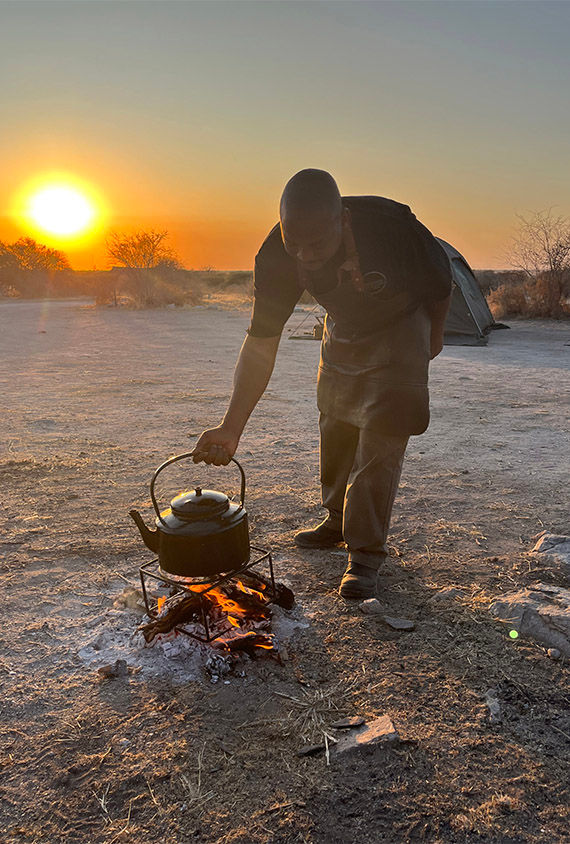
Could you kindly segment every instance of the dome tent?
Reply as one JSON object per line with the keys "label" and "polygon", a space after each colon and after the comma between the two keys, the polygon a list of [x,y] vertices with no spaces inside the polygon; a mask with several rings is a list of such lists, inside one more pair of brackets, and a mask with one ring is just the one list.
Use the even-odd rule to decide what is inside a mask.
{"label": "dome tent", "polygon": [[474,274],[464,257],[452,246],[441,238],[436,238],[445,251],[451,267],[454,284],[450,307],[445,321],[444,334],[444,342],[448,345],[486,345],[488,341],[488,333],[495,328],[504,327],[496,324]]}

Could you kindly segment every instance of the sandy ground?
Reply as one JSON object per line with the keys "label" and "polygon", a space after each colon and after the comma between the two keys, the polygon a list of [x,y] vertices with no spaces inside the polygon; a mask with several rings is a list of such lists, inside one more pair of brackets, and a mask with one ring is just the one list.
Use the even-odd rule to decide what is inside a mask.
{"label": "sandy ground", "polygon": [[[0,377],[4,399],[0,434],[2,626],[0,630],[1,738],[0,826],[4,842],[187,842],[560,842],[568,840],[567,793],[570,724],[567,668],[533,642],[511,641],[503,627],[489,619],[487,607],[493,596],[539,580],[569,585],[563,571],[538,565],[527,553],[539,530],[568,533],[569,323],[511,322],[511,330],[494,332],[487,348],[447,347],[432,366],[432,423],[426,435],[411,439],[393,521],[392,556],[381,578],[380,597],[390,615],[404,615],[417,623],[413,633],[396,633],[335,594],[346,556],[344,552],[300,552],[291,541],[296,529],[319,519],[317,412],[314,392],[319,343],[283,340],[273,379],[244,436],[238,453],[248,477],[247,503],[253,542],[273,550],[278,575],[295,589],[298,601],[292,617],[284,620],[285,664],[261,658],[227,685],[211,686],[198,659],[170,668],[162,657],[136,653],[130,637],[139,617],[112,606],[126,581],[136,586],[138,565],[149,557],[126,513],[134,505],[150,520],[148,481],[155,467],[172,454],[191,449],[196,434],[219,421],[227,401],[235,359],[248,323],[248,312],[208,308],[137,311],[97,309],[84,302],[0,303]],[[339,714],[390,715],[404,742],[397,748],[327,765],[323,758],[298,758],[297,749],[318,736]],[[236,472],[188,465],[174,467],[160,489],[165,503],[174,492],[200,482],[217,489],[236,491]],[[142,669],[129,677],[100,682],[95,669],[107,654],[89,648],[94,634],[117,632],[116,653]],[[503,710],[503,722],[491,725],[482,697],[495,688]],[[455,599],[437,600],[437,591],[452,585],[461,590]],[[301,321],[295,313],[287,332]]]}

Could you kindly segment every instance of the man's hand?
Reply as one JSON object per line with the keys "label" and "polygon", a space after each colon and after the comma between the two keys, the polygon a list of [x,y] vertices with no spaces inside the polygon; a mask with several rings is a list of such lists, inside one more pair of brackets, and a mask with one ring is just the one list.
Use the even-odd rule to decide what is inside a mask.
{"label": "man's hand", "polygon": [[233,432],[228,431],[223,424],[215,428],[203,432],[198,441],[192,454],[194,463],[205,462],[206,464],[219,466],[224,465],[228,465],[238,447],[240,436]]}

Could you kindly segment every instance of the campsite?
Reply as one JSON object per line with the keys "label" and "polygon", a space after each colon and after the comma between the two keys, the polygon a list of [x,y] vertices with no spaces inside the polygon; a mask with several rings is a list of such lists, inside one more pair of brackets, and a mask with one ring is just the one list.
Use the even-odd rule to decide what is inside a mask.
{"label": "campsite", "polygon": [[0,844],[570,844],[570,527],[568,502],[570,407],[569,1],[329,0],[0,0],[0,391]]}
{"label": "campsite", "polygon": [[[0,303],[3,387],[10,387],[2,438],[3,507],[2,754],[4,785],[1,821],[5,841],[270,842],[399,841],[478,842],[562,842],[567,831],[568,678],[566,660],[549,658],[545,645],[524,636],[510,639],[509,626],[491,617],[488,606],[499,596],[538,583],[567,588],[568,574],[561,565],[529,553],[539,532],[563,533],[567,525],[566,404],[569,331],[567,323],[512,320],[509,330],[492,332],[487,346],[447,346],[432,365],[432,422],[428,433],[411,440],[395,510],[388,564],[381,573],[379,594],[389,615],[413,620],[413,631],[397,631],[336,594],[346,552],[300,551],[291,539],[301,524],[319,517],[317,412],[314,393],[319,344],[286,339],[304,314],[295,312],[287,327],[273,378],[237,453],[246,471],[252,542],[272,549],[277,577],[293,589],[297,604],[282,626],[282,664],[266,656],[244,662],[244,676],[213,684],[202,663],[160,656],[131,642],[142,615],[120,603],[126,588],[140,589],[138,568],[149,556],[127,512],[134,505],[150,520],[149,478],[167,456],[189,450],[201,430],[223,414],[235,357],[249,319],[249,307],[221,306],[152,310],[97,308],[85,301]],[[340,718],[358,715],[368,720],[388,714],[401,739],[395,749],[338,760],[296,755]],[[176,470],[161,489],[164,497],[200,482],[234,493],[238,485],[230,469],[200,466]],[[98,668],[123,657],[133,673],[105,680]],[[501,717],[493,718],[488,702],[496,701]],[[103,652],[89,647],[99,636]]]}

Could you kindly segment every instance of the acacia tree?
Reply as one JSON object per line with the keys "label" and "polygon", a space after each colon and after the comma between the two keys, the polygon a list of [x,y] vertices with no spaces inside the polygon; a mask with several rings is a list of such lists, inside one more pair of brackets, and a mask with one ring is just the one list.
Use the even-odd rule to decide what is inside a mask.
{"label": "acacia tree", "polygon": [[560,316],[563,311],[563,298],[570,283],[570,221],[565,216],[554,216],[551,209],[544,211],[536,212],[528,218],[518,215],[520,225],[512,244],[511,261],[516,268],[522,270],[528,279],[532,281],[537,289],[540,288],[545,300],[545,316]]}
{"label": "acacia tree", "polygon": [[11,244],[0,243],[0,282],[2,286],[8,288],[12,287],[24,296],[32,296],[44,294],[58,274],[70,270],[70,264],[65,254],[60,251],[38,243],[33,238],[24,237]]}
{"label": "acacia tree", "polygon": [[164,243],[168,236],[168,231],[141,230],[129,235],[112,232],[107,239],[106,246],[109,257],[119,265],[132,269],[150,269],[155,268],[166,261],[169,265],[175,264],[179,268],[179,263],[172,249]]}
{"label": "acacia tree", "polygon": [[[112,232],[106,240],[107,254],[117,267],[125,267],[125,274],[128,279],[128,286],[136,301],[144,305],[155,305],[161,297],[157,288],[162,286],[162,295],[168,286],[161,278],[182,267],[174,252],[165,242],[168,236],[168,231],[140,230],[130,235]],[[116,302],[116,290],[114,296]]]}

